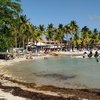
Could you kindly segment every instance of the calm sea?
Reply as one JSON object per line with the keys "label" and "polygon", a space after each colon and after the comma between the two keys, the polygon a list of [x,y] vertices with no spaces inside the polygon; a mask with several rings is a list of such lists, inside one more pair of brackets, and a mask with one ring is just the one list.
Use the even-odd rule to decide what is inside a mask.
{"label": "calm sea", "polygon": [[97,63],[95,58],[88,59],[90,58],[84,58],[66,57],[54,57],[46,59],[42,59],[34,60],[34,59],[30,61],[21,62],[17,63],[12,66],[7,66],[2,69],[3,72],[11,76],[14,76],[12,77],[22,81],[29,82],[37,83],[37,85],[52,85],[60,87],[75,88],[100,88],[100,57],[98,62]]}

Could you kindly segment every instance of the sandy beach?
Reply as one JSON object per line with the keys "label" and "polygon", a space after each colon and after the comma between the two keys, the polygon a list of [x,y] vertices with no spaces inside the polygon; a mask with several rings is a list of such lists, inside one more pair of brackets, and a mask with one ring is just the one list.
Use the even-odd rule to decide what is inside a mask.
{"label": "sandy beach", "polygon": [[0,89],[1,87],[0,92],[1,92],[0,96],[7,99],[8,100],[26,100],[26,97],[29,100],[100,100],[99,91],[98,93],[96,89],[74,89],[62,88],[51,86],[43,86],[37,87],[35,83],[26,83],[18,81],[8,77],[6,77],[2,75],[0,75]]}
{"label": "sandy beach", "polygon": [[5,92],[4,91],[0,89],[0,100],[2,99],[9,100],[26,100],[26,99],[21,97],[15,96],[14,97],[11,93]]}
{"label": "sandy beach", "polygon": [[[100,100],[99,92],[96,91],[96,89],[90,90],[92,89],[74,89],[62,88],[51,86],[42,86],[38,87],[35,83],[27,83],[21,82],[5,75],[2,73],[1,72],[0,79],[0,98],[4,98],[8,100],[26,100],[27,97],[27,100]],[[10,66],[11,65],[17,63],[21,61],[32,60],[44,59],[45,58],[54,57],[50,55],[45,55],[47,56],[33,56],[32,59],[26,59],[26,56],[25,56],[21,58],[16,57],[15,59],[11,60],[0,60],[0,67]],[[79,52],[75,51],[73,52],[56,52],[60,55],[74,56],[78,55],[76,56],[81,56],[81,58],[84,52]],[[100,51],[99,52],[100,54]]]}
{"label": "sandy beach", "polygon": [[34,56],[30,59],[26,59],[26,55],[25,55],[21,57],[15,57],[14,59],[10,60],[0,60],[0,66],[8,66],[13,64],[16,63],[23,61],[34,60],[40,59],[44,59],[46,56],[48,58],[53,56],[49,55],[39,56]]}

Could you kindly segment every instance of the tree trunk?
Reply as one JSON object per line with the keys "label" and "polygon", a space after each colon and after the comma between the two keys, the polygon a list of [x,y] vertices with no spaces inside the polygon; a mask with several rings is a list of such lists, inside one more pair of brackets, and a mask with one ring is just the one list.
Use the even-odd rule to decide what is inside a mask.
{"label": "tree trunk", "polygon": [[25,40],[23,36],[23,42],[22,40],[23,44],[23,49],[25,46]]}
{"label": "tree trunk", "polygon": [[17,48],[17,36],[15,36],[15,48]]}

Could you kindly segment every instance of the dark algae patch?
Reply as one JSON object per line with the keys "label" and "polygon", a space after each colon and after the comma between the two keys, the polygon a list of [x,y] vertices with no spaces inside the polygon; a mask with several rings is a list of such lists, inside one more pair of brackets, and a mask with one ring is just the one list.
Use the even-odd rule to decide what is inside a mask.
{"label": "dark algae patch", "polygon": [[[100,89],[77,89],[61,88],[49,85],[41,86],[36,86],[36,84],[34,83],[29,83],[21,82],[17,80],[12,79],[8,77],[4,77],[4,75],[0,75],[0,88],[4,90],[3,91],[12,93],[15,96],[23,97],[28,99],[31,100],[83,100],[82,98],[89,100],[100,100]],[[11,82],[13,83],[17,83],[19,86],[7,86],[2,84],[2,80],[6,80]],[[51,93],[55,93],[58,95],[46,94],[46,92],[47,92],[50,91]],[[34,89],[39,91],[43,91],[45,92],[30,91],[29,89]],[[22,87],[22,85],[26,87],[27,89],[24,89],[20,87],[21,85]]]}
{"label": "dark algae patch", "polygon": [[78,77],[75,75],[68,75],[56,74],[48,74],[44,73],[46,74],[40,73],[41,74],[33,73],[35,76],[44,77],[50,78],[54,78],[62,80],[66,80],[74,78]]}

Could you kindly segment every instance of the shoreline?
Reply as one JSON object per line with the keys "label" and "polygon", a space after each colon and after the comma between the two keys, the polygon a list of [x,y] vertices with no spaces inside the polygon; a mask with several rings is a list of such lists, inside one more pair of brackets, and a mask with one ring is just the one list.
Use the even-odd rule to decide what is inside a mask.
{"label": "shoreline", "polygon": [[3,66],[9,66],[15,63],[17,63],[23,61],[28,61],[33,60],[44,59],[46,57],[47,58],[54,57],[51,55],[45,55],[41,56],[43,55],[39,56],[34,56],[30,59],[26,59],[26,55],[22,56],[24,57],[17,57],[13,59],[9,60],[0,60],[0,67]]}
{"label": "shoreline", "polygon": [[[60,55],[73,56],[83,56],[84,52],[88,52],[86,53],[89,54],[91,52],[86,50],[80,51],[75,50],[73,51],[66,51],[54,52],[53,53]],[[96,50],[92,50],[93,55],[96,51],[98,51],[98,52],[100,56],[100,50]]]}
{"label": "shoreline", "polygon": [[[28,59],[26,59],[26,55],[25,55],[21,57],[15,57],[15,59],[9,60],[0,60],[0,66],[8,66],[18,62],[25,61],[35,60],[42,59],[46,59],[51,57],[55,57],[56,55],[53,54],[57,54],[57,56],[74,56],[72,57],[76,56],[74,57],[79,57],[83,58],[83,53],[85,52],[89,53],[89,51],[87,51],[83,50],[85,51],[75,51],[71,52],[73,51],[68,52],[70,51],[65,52],[59,51],[61,52],[52,52],[51,54],[39,55],[32,56],[32,58]],[[100,56],[100,50],[98,52],[99,54],[99,58]],[[96,50],[94,50],[93,53],[94,54]]]}
{"label": "shoreline", "polygon": [[[65,88],[61,88],[49,85],[38,86],[37,87],[35,83],[27,83],[15,80],[9,77],[5,77],[4,75],[0,75],[0,90],[2,89],[3,92],[9,93],[13,95],[14,96],[20,97],[22,98],[26,98],[32,100],[100,100],[100,90],[98,89],[75,89]],[[4,96],[5,98],[7,97],[5,96]],[[12,83],[12,87],[11,85]],[[3,83],[4,82],[6,83]]]}
{"label": "shoreline", "polygon": [[[5,92],[10,93],[10,95],[14,96],[15,98],[15,96],[20,97],[18,100],[27,100],[24,98],[27,98],[31,100],[41,100],[39,99],[44,100],[100,100],[100,90],[98,89],[91,89],[87,88],[83,89],[79,89],[63,88],[50,85],[36,86],[38,85],[34,83],[30,83],[22,82],[17,80],[12,77],[7,76],[1,73],[0,76],[0,92],[5,95],[2,95],[6,98]],[[21,58],[18,58],[18,57],[12,60],[0,60],[0,66],[1,68],[5,66],[9,66],[16,63],[23,61],[28,61],[32,60],[45,59],[52,57],[56,57],[52,55],[45,55],[43,56],[33,56],[33,59],[26,59],[26,57],[25,56]],[[62,56],[66,55],[64,56],[82,56],[83,54],[83,52],[59,52],[58,56],[59,55]],[[6,100],[11,100],[9,99],[8,99]]]}

